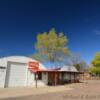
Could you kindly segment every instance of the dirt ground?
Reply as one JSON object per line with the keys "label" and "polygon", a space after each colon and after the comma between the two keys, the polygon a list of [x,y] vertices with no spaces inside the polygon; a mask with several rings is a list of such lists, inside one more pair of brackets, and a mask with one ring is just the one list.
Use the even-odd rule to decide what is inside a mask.
{"label": "dirt ground", "polygon": [[19,97],[33,95],[37,95],[49,93],[52,93],[64,91],[72,90],[74,88],[72,88],[68,86],[67,87],[63,86],[55,86],[57,87],[53,86],[50,87],[48,86],[44,87],[37,87],[39,88],[31,87],[24,87],[10,88],[0,88],[0,100],[4,98],[8,98]]}
{"label": "dirt ground", "polygon": [[45,88],[40,88],[40,91],[39,88],[37,93],[34,93],[37,91],[32,91],[33,94],[23,95],[25,96],[21,96],[17,97],[19,96],[13,98],[13,97],[2,99],[0,100],[100,100],[100,80],[94,80],[90,81],[87,81],[83,83],[80,83],[68,85],[56,87],[48,87],[44,89]]}

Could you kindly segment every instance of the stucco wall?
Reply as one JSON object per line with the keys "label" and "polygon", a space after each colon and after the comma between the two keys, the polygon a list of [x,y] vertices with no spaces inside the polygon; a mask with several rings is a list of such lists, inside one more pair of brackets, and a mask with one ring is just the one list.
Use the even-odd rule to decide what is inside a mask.
{"label": "stucco wall", "polygon": [[33,87],[35,83],[35,74],[31,72],[28,70],[27,76],[28,74],[27,79],[27,86],[32,86]]}
{"label": "stucco wall", "polygon": [[[0,58],[0,66],[2,66],[6,68],[5,70],[0,69],[0,87],[4,87],[5,83],[6,71],[8,63],[9,62],[23,63],[26,63],[26,70],[27,68],[26,77],[27,77],[25,82],[26,82],[24,86],[35,86],[35,77],[34,73],[31,73],[28,69],[28,63],[31,61],[37,61],[35,60],[27,57],[21,56],[12,56],[8,57]],[[41,80],[38,80],[38,85],[43,86],[46,84]],[[46,69],[40,62],[39,64],[39,68],[42,69]]]}
{"label": "stucco wall", "polygon": [[46,86],[48,83],[48,73],[44,72],[42,74],[42,80],[45,84]]}
{"label": "stucco wall", "polygon": [[[35,87],[36,86],[35,73],[28,71],[28,77],[27,86],[31,87]],[[37,80],[37,86],[40,86],[38,87],[43,86],[45,86],[48,82],[48,81],[47,77],[48,79],[47,74],[42,73],[42,80]]]}
{"label": "stucco wall", "polygon": [[4,87],[5,81],[6,69],[0,69],[0,87]]}

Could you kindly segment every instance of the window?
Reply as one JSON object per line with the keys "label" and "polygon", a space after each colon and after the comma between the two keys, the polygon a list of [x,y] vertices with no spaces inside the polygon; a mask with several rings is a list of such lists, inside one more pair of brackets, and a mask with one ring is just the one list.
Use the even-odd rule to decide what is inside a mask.
{"label": "window", "polygon": [[0,69],[7,69],[4,67],[0,66]]}
{"label": "window", "polygon": [[38,80],[42,80],[42,73],[40,73],[42,72],[38,73]]}
{"label": "window", "polygon": [[37,80],[42,80],[42,73],[40,72],[36,74],[35,75],[35,81],[37,76]]}

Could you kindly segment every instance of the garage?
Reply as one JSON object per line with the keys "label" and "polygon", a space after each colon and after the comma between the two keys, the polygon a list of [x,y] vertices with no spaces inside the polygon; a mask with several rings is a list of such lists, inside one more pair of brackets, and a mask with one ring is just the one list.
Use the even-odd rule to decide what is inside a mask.
{"label": "garage", "polygon": [[[23,56],[8,56],[10,57],[6,57],[0,58],[0,87],[6,88],[11,87],[34,87],[36,82],[35,77],[35,72],[32,72],[29,68],[29,64],[30,62],[35,63],[36,63],[38,62],[39,66],[38,66],[40,70],[44,70],[46,69],[42,64],[35,60],[31,58]],[[44,86],[45,84],[46,83],[42,80],[39,80],[38,82],[39,86]]]}
{"label": "garage", "polygon": [[12,62],[8,62],[8,65],[6,74],[5,87],[10,87],[21,86],[25,86],[25,83],[27,78],[26,74],[27,76],[27,66],[26,68],[27,65],[23,63]]}

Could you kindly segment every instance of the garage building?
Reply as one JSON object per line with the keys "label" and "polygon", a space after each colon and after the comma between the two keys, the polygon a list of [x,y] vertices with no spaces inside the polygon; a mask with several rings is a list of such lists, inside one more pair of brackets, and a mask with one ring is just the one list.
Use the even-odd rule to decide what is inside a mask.
{"label": "garage building", "polygon": [[[5,57],[0,59],[0,87],[6,87],[4,88],[9,87],[18,87],[22,86],[20,87],[27,86],[35,86],[35,73],[30,71],[28,67],[29,67],[29,62],[38,62],[35,60],[27,57],[21,56],[11,56],[9,57]],[[38,81],[38,85],[40,86],[44,86],[45,85],[45,81],[44,83],[42,79],[41,81]],[[39,63],[39,68],[40,70],[44,70],[46,69],[43,65]]]}
{"label": "garage building", "polygon": [[35,60],[31,58],[23,56],[12,56],[8,57],[5,57],[0,59],[0,87],[6,88],[9,87],[24,87],[29,86],[33,87],[38,86],[55,85],[60,85],[73,82],[78,82],[79,80],[79,75],[83,73],[77,71],[74,66],[63,66],[62,68],[54,69],[45,69],[47,68],[42,65],[42,64]]}

